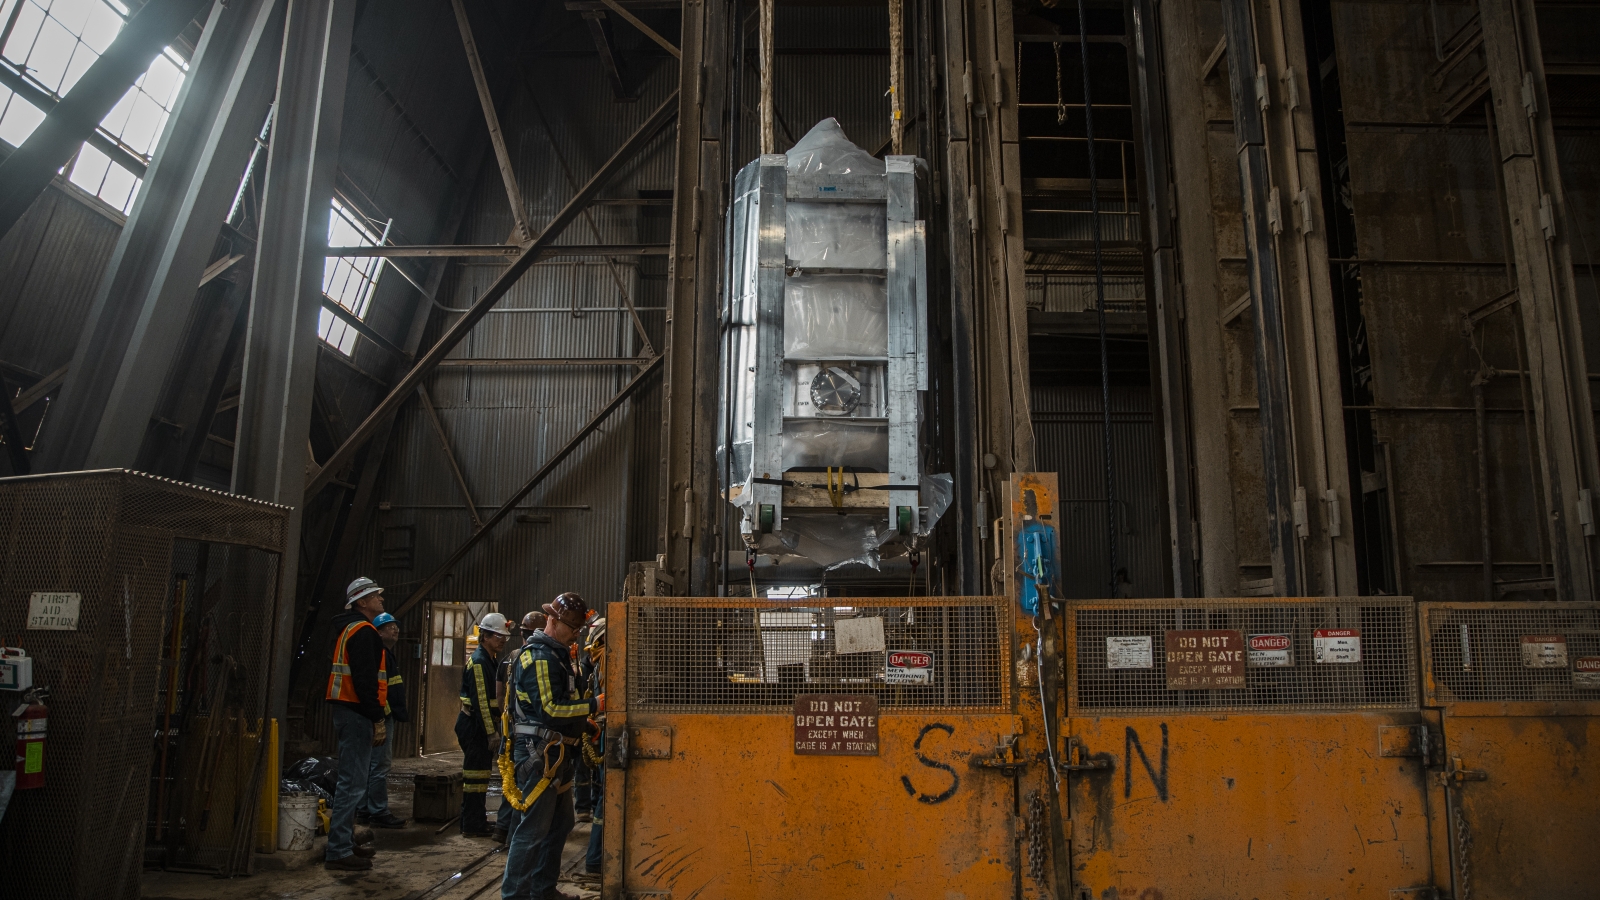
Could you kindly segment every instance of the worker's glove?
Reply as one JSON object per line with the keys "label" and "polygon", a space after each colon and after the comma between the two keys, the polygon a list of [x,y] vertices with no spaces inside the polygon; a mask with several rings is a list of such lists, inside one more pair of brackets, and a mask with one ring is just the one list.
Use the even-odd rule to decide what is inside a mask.
{"label": "worker's glove", "polygon": [[595,697],[596,703],[596,707],[595,711],[597,714],[605,712],[605,694],[602,692]]}
{"label": "worker's glove", "polygon": [[372,746],[377,747],[382,745],[386,742],[387,736],[386,724],[380,720],[374,724]]}

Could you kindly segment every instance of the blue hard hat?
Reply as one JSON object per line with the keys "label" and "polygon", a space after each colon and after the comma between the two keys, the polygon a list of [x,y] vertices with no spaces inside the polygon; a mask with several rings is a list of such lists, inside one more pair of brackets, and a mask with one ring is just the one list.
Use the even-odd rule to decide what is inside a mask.
{"label": "blue hard hat", "polygon": [[371,624],[375,627],[381,627],[387,624],[396,622],[395,617],[387,612],[378,614],[373,620]]}

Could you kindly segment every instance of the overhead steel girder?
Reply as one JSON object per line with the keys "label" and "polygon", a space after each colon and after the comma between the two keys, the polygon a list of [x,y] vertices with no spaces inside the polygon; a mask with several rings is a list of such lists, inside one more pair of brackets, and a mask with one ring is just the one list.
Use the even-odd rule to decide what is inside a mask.
{"label": "overhead steel girder", "polygon": [[455,566],[473,548],[491,533],[496,526],[514,511],[515,507],[542,482],[586,440],[612,413],[616,411],[661,364],[663,356],[656,356],[644,367],[604,406],[593,414],[586,424],[557,451],[548,458],[528,481],[516,491],[459,547],[392,613],[398,619],[423,599],[448,576]]}
{"label": "overhead steel girder", "polygon": [[202,11],[211,0],[151,0],[134,15],[112,41],[106,52],[93,62],[69,92],[14,153],[0,164],[0,236],[10,231],[65,164],[157,56]]}
{"label": "overhead steel girder", "polygon": [[339,471],[372,436],[381,423],[405,403],[423,381],[528,270],[538,260],[539,256],[587,207],[594,197],[628,161],[678,115],[676,90],[628,139],[556,215],[486,291],[434,344],[314,475],[298,502],[311,498]]}
{"label": "overhead steel girder", "polygon": [[232,480],[233,492],[294,507],[287,524],[281,568],[282,597],[278,605],[269,701],[272,716],[285,715],[292,643],[290,629],[295,612],[303,489],[307,468],[312,394],[320,342],[317,335],[329,205],[332,201],[357,0],[291,0],[287,9],[271,143],[268,150],[252,294],[250,300]]}
{"label": "overhead steel girder", "polygon": [[218,233],[271,100],[283,22],[282,0],[253,0],[213,8],[177,104],[162,137],[136,204],[121,232],[79,338],[66,382],[41,435],[38,464],[46,471],[135,466],[170,370],[184,375],[184,362],[177,358]]}

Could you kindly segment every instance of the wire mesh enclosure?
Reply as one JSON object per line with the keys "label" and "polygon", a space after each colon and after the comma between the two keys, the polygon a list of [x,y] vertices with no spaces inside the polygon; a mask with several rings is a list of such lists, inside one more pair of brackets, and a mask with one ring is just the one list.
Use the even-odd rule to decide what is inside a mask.
{"label": "wire mesh enclosure", "polygon": [[[34,658],[34,683],[50,687],[44,788],[16,793],[0,825],[0,865],[6,895],[50,900],[137,897],[152,798],[159,796],[163,808],[163,841],[184,849],[216,844],[219,870],[240,858],[234,836],[247,830],[253,840],[254,794],[236,782],[257,777],[259,741],[246,740],[263,717],[287,508],[124,470],[103,470],[0,479],[0,524],[5,530],[5,555],[0,567],[0,634]],[[75,630],[29,629],[30,598],[36,591],[78,594],[80,610]],[[164,756],[167,769],[152,781],[152,761]]]}
{"label": "wire mesh enclosure", "polygon": [[629,599],[627,615],[627,685],[629,710],[645,712],[788,713],[797,694],[830,693],[877,694],[881,710],[962,709],[991,711],[1010,703],[1006,664],[1010,654],[1009,605],[1001,598],[835,598],[810,602],[641,597]]}
{"label": "wire mesh enclosure", "polygon": [[1600,701],[1600,604],[1589,602],[1520,602],[1516,603],[1423,603],[1421,609],[1428,704],[1483,701]]}
{"label": "wire mesh enclosure", "polygon": [[[1165,712],[1288,712],[1326,710],[1416,708],[1418,701],[1414,603],[1408,598],[1361,597],[1187,600],[1115,600],[1074,602],[1069,605],[1067,664],[1069,713],[1090,714]],[[1227,688],[1183,689],[1169,687],[1166,646],[1168,632],[1237,631],[1243,646],[1242,685]]]}

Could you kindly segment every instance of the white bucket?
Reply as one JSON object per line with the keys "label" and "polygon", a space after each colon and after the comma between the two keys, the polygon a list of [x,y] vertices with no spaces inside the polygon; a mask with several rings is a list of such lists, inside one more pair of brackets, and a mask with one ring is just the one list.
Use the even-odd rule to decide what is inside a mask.
{"label": "white bucket", "polygon": [[311,849],[317,826],[318,797],[314,794],[281,794],[279,798],[279,826],[278,849],[286,851],[301,851]]}

